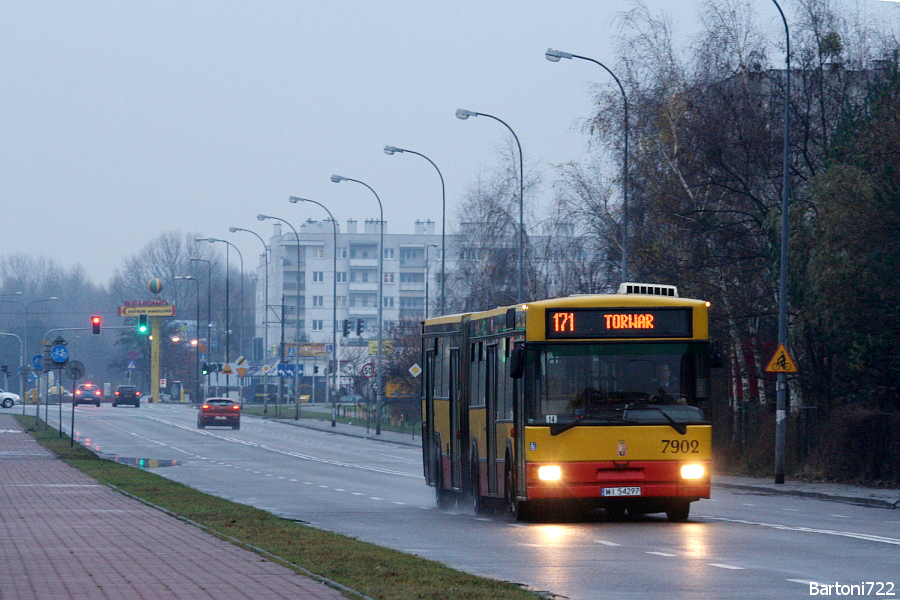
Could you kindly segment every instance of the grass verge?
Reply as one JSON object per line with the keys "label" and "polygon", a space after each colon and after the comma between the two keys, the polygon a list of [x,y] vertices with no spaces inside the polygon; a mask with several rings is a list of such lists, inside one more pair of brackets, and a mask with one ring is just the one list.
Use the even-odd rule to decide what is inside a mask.
{"label": "grass verge", "polygon": [[101,459],[79,443],[70,448],[70,438],[53,429],[38,428],[33,416],[15,416],[24,428],[40,443],[70,465],[98,480],[251,546],[262,549],[304,569],[339,583],[372,598],[398,599],[464,599],[533,600],[540,596],[511,584],[474,576],[451,569],[437,562],[424,559],[283,519],[265,511],[205,494],[147,471]]}

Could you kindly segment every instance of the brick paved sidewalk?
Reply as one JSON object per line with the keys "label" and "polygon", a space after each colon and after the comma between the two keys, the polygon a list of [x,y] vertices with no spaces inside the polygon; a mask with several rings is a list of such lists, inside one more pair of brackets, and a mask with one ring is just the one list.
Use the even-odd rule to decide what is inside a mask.
{"label": "brick paved sidewalk", "polygon": [[11,415],[0,413],[0,600],[185,599],[254,599],[345,599],[341,592],[209,534],[204,531],[110,489],[62,462],[32,439]]}

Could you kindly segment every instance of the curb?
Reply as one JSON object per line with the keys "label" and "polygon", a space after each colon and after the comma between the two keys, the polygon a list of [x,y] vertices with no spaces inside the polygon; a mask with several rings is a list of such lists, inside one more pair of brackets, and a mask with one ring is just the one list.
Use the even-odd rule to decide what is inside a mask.
{"label": "curb", "polygon": [[712,486],[721,488],[742,490],[771,495],[785,495],[803,497],[867,507],[887,509],[900,509],[900,499],[894,500],[867,498],[824,493],[823,492],[781,489],[774,489],[770,487],[712,481]]}

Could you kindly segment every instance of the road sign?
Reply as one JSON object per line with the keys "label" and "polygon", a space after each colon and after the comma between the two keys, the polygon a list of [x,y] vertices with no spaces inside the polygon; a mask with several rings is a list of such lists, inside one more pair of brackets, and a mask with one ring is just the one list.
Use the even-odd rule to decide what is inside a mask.
{"label": "road sign", "polygon": [[366,363],[368,364],[363,365],[361,369],[361,373],[364,377],[368,378],[372,378],[375,374],[375,370],[372,364]]}
{"label": "road sign", "polygon": [[66,364],[69,358],[69,352],[66,346],[60,344],[56,344],[51,350],[51,357],[54,362],[58,366],[62,366]]}
{"label": "road sign", "polygon": [[127,358],[131,360],[134,360],[138,358],[138,354],[136,350],[131,350],[127,352]]}
{"label": "road sign", "polygon": [[219,372],[223,374],[229,375],[234,373],[234,369],[230,363],[225,363],[222,367]]}
{"label": "road sign", "polygon": [[408,371],[416,378],[421,374],[422,370],[422,369],[417,363],[412,365]]}
{"label": "road sign", "polygon": [[66,367],[66,372],[69,377],[74,380],[78,380],[82,378],[86,371],[85,366],[79,361],[75,360],[68,363]]}
{"label": "road sign", "polygon": [[334,345],[332,344],[326,344],[325,349],[326,347],[326,353],[328,354],[332,354],[334,350]]}
{"label": "road sign", "polygon": [[778,347],[774,355],[766,367],[765,371],[769,373],[779,373],[794,374],[798,372],[796,364],[790,356],[783,344],[778,346]]}
{"label": "road sign", "polygon": [[42,358],[43,358],[42,354],[37,354],[33,356],[31,363],[33,369],[38,370],[42,370]]}
{"label": "road sign", "polygon": [[127,369],[136,369],[136,363],[133,361],[129,361],[127,367]]}
{"label": "road sign", "polygon": [[276,375],[282,377],[293,377],[295,370],[295,365],[291,363],[278,363],[276,370]]}

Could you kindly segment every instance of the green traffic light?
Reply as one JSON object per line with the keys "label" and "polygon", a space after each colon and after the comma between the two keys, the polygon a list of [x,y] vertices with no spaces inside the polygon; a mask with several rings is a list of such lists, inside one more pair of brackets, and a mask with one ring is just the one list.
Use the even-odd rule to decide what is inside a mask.
{"label": "green traffic light", "polygon": [[144,335],[148,334],[149,330],[148,319],[148,315],[142,313],[139,317],[139,321],[137,330],[139,335]]}

